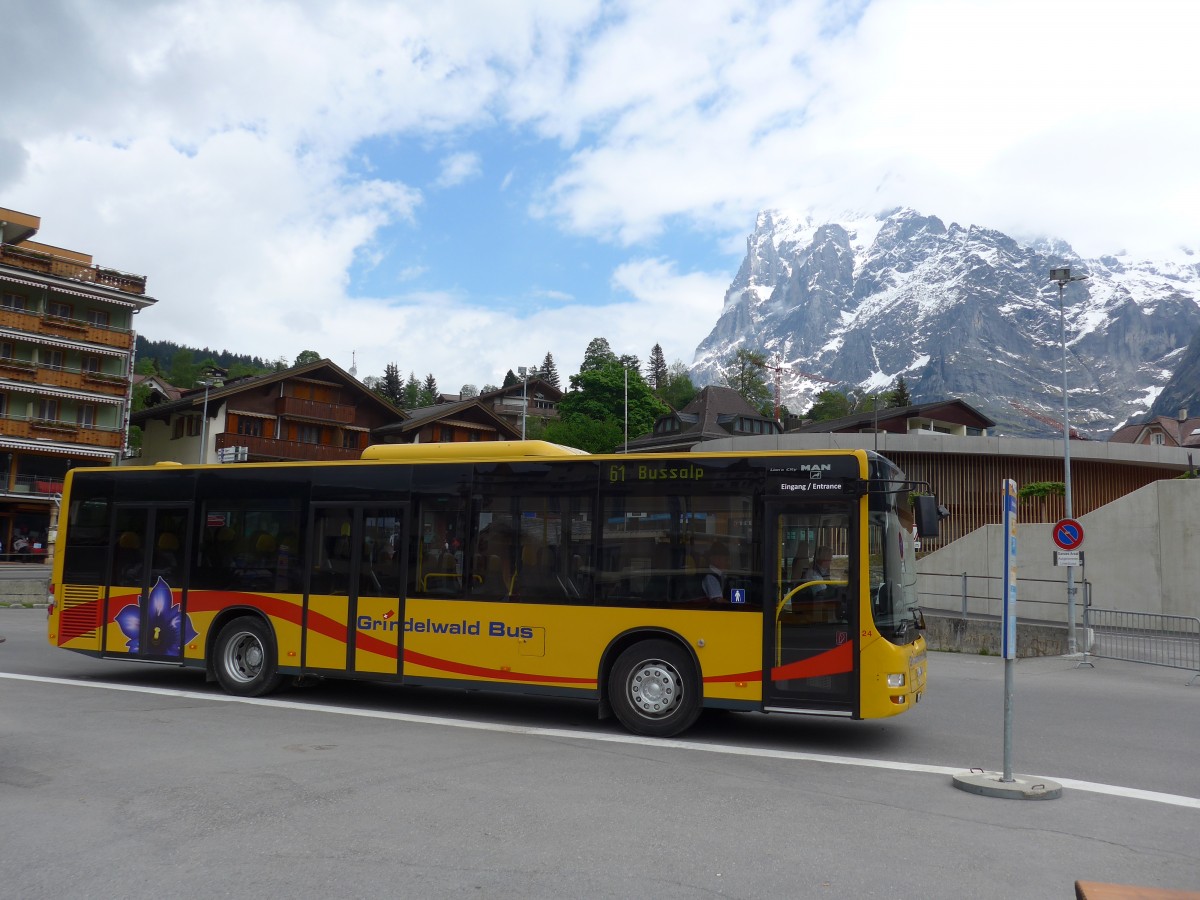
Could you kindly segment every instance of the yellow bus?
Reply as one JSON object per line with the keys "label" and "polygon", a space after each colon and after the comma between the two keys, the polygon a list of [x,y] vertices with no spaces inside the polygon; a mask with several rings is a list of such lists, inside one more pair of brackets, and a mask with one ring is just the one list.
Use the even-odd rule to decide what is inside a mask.
{"label": "yellow bus", "polygon": [[913,484],[889,461],[869,450],[590,456],[542,441],[372,446],[359,462],[76,468],[66,477],[53,571],[47,636],[54,646],[106,659],[141,660],[197,668],[234,695],[264,696],[288,680],[316,676],[588,698],[634,733],[669,737],[690,727],[704,707],[872,719],[902,713],[919,700],[926,686],[926,650],[915,587]]}

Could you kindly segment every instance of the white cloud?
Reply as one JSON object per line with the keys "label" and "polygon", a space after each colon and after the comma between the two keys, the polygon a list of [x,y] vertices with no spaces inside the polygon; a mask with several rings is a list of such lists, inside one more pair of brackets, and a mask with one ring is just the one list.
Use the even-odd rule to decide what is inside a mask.
{"label": "white cloud", "polygon": [[441,188],[448,188],[460,185],[479,176],[482,171],[481,157],[477,153],[459,152],[451,155],[443,159],[439,176],[435,182],[435,186]]}
{"label": "white cloud", "polygon": [[[497,383],[507,368],[553,352],[565,379],[594,335],[644,359],[657,339],[670,359],[687,359],[715,321],[733,269],[672,259],[662,248],[689,241],[716,256],[740,245],[758,208],[791,206],[829,215],[908,204],[950,220],[1065,237],[1087,254],[1119,249],[1151,254],[1182,241],[1200,247],[1200,225],[1190,201],[1199,194],[1200,101],[1192,71],[1200,5],[1156,0],[1017,0],[703,4],[688,2],[360,2],[282,4],[265,0],[97,0],[87,4],[50,0],[5,10],[6,60],[12,70],[38,73],[7,94],[0,124],[0,204],[42,216],[43,240],[92,253],[103,264],[148,275],[157,306],[139,316],[138,329],[152,337],[276,358],[315,348],[346,366],[356,349],[360,374],[380,373],[387,362],[450,382]],[[535,213],[584,240],[614,241],[628,253],[625,264],[593,269],[594,282],[512,289],[509,312],[497,312],[455,288],[455,272],[437,272],[423,253],[422,214],[436,201],[416,184],[496,191],[513,204],[536,184]],[[536,171],[533,156],[494,164],[487,141],[533,140],[534,132],[566,155],[555,169]],[[394,271],[395,296],[352,297],[349,277],[356,262]],[[381,157],[389,144],[408,141],[442,157],[433,175]],[[438,274],[445,283],[418,296],[403,290]]]}

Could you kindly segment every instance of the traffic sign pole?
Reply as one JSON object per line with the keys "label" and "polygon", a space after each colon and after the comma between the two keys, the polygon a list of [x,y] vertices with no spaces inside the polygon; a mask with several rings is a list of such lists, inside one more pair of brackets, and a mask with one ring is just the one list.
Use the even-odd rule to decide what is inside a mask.
{"label": "traffic sign pole", "polygon": [[[1070,511],[1068,507],[1068,516],[1055,524],[1052,535],[1055,544],[1063,551],[1078,551],[1083,543],[1084,533],[1082,526],[1078,521],[1070,517]],[[1074,566],[1067,565],[1067,607],[1068,655],[1073,656],[1077,655],[1076,622],[1076,591],[1074,579]]]}

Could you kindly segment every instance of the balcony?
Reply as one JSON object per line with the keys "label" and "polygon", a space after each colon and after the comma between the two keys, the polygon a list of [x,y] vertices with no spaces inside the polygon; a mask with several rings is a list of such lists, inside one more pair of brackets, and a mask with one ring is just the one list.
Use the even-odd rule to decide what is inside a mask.
{"label": "balcony", "polygon": [[355,419],[356,407],[347,405],[334,404],[286,396],[277,398],[276,403],[276,414],[281,417],[306,420],[323,423],[352,424]]}
{"label": "balcony", "polygon": [[30,333],[51,335],[75,342],[99,344],[125,350],[131,349],[133,345],[133,334],[129,330],[107,326],[96,325],[80,320],[44,315],[39,312],[0,306],[0,326]]}
{"label": "balcony", "polygon": [[47,315],[42,315],[40,332],[61,336],[68,339],[127,349],[132,348],[133,340],[131,332],[106,326],[100,326],[78,319]]}
{"label": "balcony", "polygon": [[247,435],[230,432],[216,434],[216,450],[232,447],[247,447],[250,458],[255,461],[271,460],[286,461],[332,461],[357,460],[361,458],[362,449],[347,449],[330,445],[308,443]]}
{"label": "balcony", "polygon": [[117,450],[125,444],[122,429],[85,425],[58,420],[50,420],[12,416],[2,416],[0,420],[0,435],[31,440],[43,440],[64,443],[69,443]]}
{"label": "balcony", "polygon": [[78,368],[41,366],[32,362],[0,356],[0,378],[31,383],[114,396],[123,396],[127,391],[129,382],[126,376],[87,371]]}
{"label": "balcony", "polygon": [[3,479],[0,483],[0,488],[9,493],[30,494],[43,497],[52,497],[63,492],[63,481],[61,477],[19,474],[9,479],[8,474],[3,474]]}
{"label": "balcony", "polygon": [[65,258],[38,251],[28,250],[17,245],[1,244],[0,249],[0,264],[12,266],[43,274],[90,283],[137,295],[145,295],[146,277],[84,264]]}

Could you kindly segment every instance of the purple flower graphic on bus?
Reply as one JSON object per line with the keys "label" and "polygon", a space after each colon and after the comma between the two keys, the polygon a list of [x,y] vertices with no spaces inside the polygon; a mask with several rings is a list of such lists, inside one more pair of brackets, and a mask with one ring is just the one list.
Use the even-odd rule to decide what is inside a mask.
{"label": "purple flower graphic on bus", "polygon": [[150,592],[146,610],[148,631],[147,636],[147,646],[141,647],[141,629],[143,610],[140,595],[138,603],[126,606],[118,612],[115,618],[117,623],[128,640],[127,648],[130,653],[142,653],[155,656],[180,656],[182,645],[198,636],[188,617],[183,615],[178,603],[174,603],[171,590],[161,575]]}

